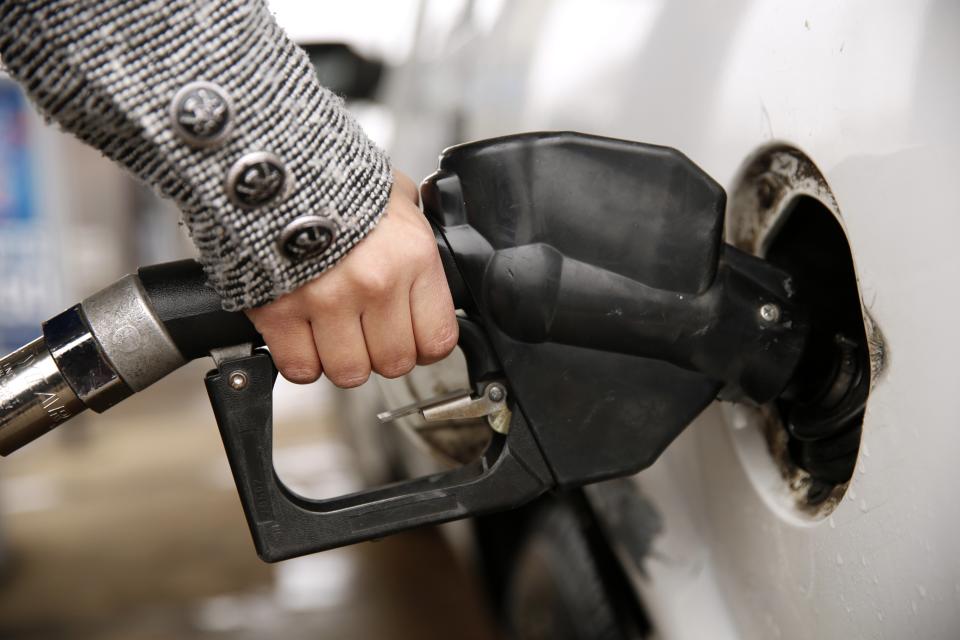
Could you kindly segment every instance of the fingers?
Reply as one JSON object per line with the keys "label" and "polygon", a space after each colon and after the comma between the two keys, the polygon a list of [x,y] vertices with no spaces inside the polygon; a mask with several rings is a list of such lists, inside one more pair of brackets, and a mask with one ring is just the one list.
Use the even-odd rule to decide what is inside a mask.
{"label": "fingers", "polygon": [[318,354],[324,373],[331,382],[342,388],[353,388],[366,382],[371,372],[371,365],[366,346],[360,318],[357,314],[348,312],[341,314],[322,314],[314,317],[312,321],[314,348]]}
{"label": "fingers", "polygon": [[277,366],[286,379],[300,383],[312,382],[322,373],[338,386],[353,387],[364,383],[373,370],[386,377],[396,377],[409,372],[416,363],[432,363],[445,357],[457,343],[458,328],[452,302],[436,246],[433,231],[417,206],[417,187],[409,178],[397,173],[384,218],[339,264],[295,291],[248,313],[270,348]]}
{"label": "fingers", "polygon": [[376,301],[367,308],[362,317],[363,332],[372,367],[374,371],[387,378],[396,378],[409,372],[417,363],[417,346],[414,336],[407,290],[399,290],[388,296]]}
{"label": "fingers", "polygon": [[271,307],[249,310],[247,314],[270,349],[276,367],[287,380],[299,384],[308,384],[317,380],[322,372],[320,361],[314,342],[314,335],[309,322],[304,318],[289,312],[283,308],[278,309]]}
{"label": "fingers", "polygon": [[438,257],[433,266],[414,283],[410,293],[410,309],[417,352],[417,363],[422,365],[434,363],[446,357],[457,344],[459,327],[455,315],[454,306],[441,264]]}

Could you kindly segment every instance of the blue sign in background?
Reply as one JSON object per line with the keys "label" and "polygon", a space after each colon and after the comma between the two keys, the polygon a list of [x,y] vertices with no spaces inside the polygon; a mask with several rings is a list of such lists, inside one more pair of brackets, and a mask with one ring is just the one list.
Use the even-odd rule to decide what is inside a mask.
{"label": "blue sign in background", "polygon": [[29,145],[29,131],[25,99],[17,86],[9,82],[0,82],[0,223],[11,221],[25,221],[35,216],[31,156]]}
{"label": "blue sign in background", "polygon": [[38,152],[35,131],[31,124],[38,122],[29,112],[30,107],[18,86],[9,80],[0,79],[0,352],[5,354],[39,335],[41,321],[57,310],[61,280],[56,251],[56,235],[52,230],[55,226],[49,217],[42,214],[38,207],[40,188],[56,188],[53,184],[37,180],[36,172]]}

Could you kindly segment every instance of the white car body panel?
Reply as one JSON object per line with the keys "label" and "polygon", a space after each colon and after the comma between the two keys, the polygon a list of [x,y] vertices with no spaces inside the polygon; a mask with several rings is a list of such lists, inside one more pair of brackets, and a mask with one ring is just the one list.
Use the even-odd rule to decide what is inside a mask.
{"label": "white car body panel", "polygon": [[[846,496],[829,518],[813,519],[794,513],[775,495],[788,492],[777,475],[763,472],[765,451],[736,440],[736,412],[712,407],[635,483],[659,509],[666,525],[643,569],[632,576],[661,638],[960,638],[960,556],[953,545],[960,536],[957,457],[960,452],[960,407],[956,369],[960,354],[955,325],[960,309],[960,212],[955,188],[960,169],[960,2],[886,2],[808,3],[652,1],[535,1],[496,4],[497,20],[480,28],[461,27],[444,61],[413,58],[404,82],[413,83],[398,118],[397,163],[417,171],[433,161],[423,148],[404,147],[403,129],[458,109],[463,140],[528,130],[573,130],[667,145],[680,149],[729,190],[746,158],[774,140],[799,147],[817,164],[834,193],[853,253],[864,307],[884,336],[885,366],[869,397],[858,466]],[[443,99],[417,101],[411,93]]]}

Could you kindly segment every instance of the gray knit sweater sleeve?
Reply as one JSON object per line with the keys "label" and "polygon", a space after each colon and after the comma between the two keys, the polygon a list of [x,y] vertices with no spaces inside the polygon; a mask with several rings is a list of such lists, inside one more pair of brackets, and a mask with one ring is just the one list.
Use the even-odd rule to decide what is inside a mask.
{"label": "gray knit sweater sleeve", "polygon": [[223,296],[225,308],[234,310],[263,304],[319,275],[352,248],[376,223],[385,206],[393,180],[387,158],[363,133],[338,97],[320,86],[304,53],[280,30],[263,0],[0,0],[0,55],[9,72],[21,82],[43,114],[121,164],[179,205],[212,285]]}

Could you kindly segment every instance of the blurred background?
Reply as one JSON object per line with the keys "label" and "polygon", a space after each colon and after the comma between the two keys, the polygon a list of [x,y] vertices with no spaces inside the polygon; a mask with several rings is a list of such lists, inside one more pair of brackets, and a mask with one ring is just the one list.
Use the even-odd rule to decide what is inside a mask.
{"label": "blurred background", "polygon": [[[449,540],[429,530],[268,566],[257,559],[202,383],[211,361],[193,364],[106,414],[84,416],[0,464],[0,638],[402,638],[497,638],[475,575],[451,549]],[[193,256],[193,250],[171,203],[160,200],[97,153],[42,122],[13,80],[0,74],[0,348],[5,354],[37,336],[40,322],[141,265]],[[437,119],[424,111],[419,135],[398,136],[397,105],[408,99],[402,76],[420,46],[439,54],[449,34],[471,21],[480,3],[398,0],[394,2],[270,0],[278,20],[308,52],[323,83],[344,96],[368,133],[394,155],[396,164],[418,179],[426,175],[442,147],[456,141],[455,118]],[[346,494],[384,476],[383,461],[367,454],[366,467],[358,461],[357,437],[378,438],[377,429],[351,436],[347,416],[374,420],[369,389],[347,398],[324,381],[303,389],[279,381],[276,392],[276,468],[287,484],[307,496],[318,497]],[[402,138],[418,144],[400,150]]]}

